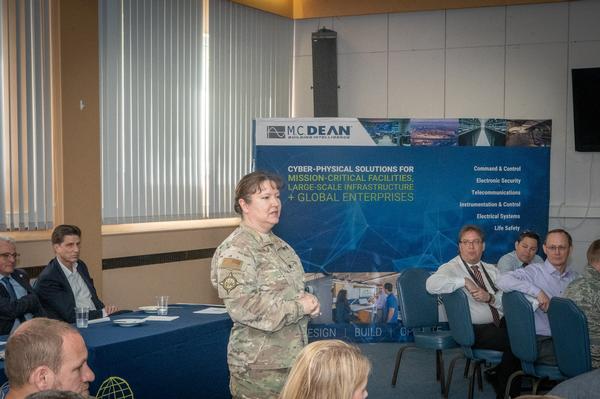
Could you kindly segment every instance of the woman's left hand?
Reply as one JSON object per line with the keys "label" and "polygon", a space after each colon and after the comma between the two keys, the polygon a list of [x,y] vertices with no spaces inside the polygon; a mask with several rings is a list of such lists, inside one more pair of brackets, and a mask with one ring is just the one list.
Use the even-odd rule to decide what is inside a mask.
{"label": "woman's left hand", "polygon": [[303,304],[304,313],[310,315],[311,317],[315,317],[319,315],[320,311],[320,305],[317,297],[311,294],[304,292],[302,292],[298,300]]}

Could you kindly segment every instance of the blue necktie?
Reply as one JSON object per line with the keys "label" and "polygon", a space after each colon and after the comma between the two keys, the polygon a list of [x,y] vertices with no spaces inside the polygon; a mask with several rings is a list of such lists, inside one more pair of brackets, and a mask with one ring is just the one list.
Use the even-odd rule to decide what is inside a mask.
{"label": "blue necktie", "polygon": [[10,298],[11,303],[12,302],[16,301],[17,297],[16,298],[16,293],[13,286],[12,285],[8,276],[6,276],[2,278],[2,280],[5,286]]}
{"label": "blue necktie", "polygon": [[[4,284],[7,291],[9,295],[11,303],[16,301],[17,299],[16,293],[13,286],[12,285],[8,276],[6,276],[1,279]],[[26,318],[22,315],[17,317],[17,320],[21,323],[26,321]]]}

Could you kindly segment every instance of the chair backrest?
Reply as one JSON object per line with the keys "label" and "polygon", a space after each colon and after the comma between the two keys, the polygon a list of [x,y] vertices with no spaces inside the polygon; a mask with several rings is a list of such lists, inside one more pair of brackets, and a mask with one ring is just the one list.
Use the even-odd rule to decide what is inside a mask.
{"label": "chair backrest", "polygon": [[591,370],[591,361],[589,335],[587,319],[584,313],[577,307],[573,301],[565,298],[553,297],[551,300],[548,313],[554,345],[555,353],[560,371],[568,377],[573,377]]}
{"label": "chair backrest", "polygon": [[397,280],[397,288],[399,299],[400,314],[404,326],[410,328],[431,327],[439,323],[437,296],[428,293],[425,286],[427,278],[430,276],[430,271],[422,268],[412,268],[402,271]]}
{"label": "chair backrest", "polygon": [[504,311],[504,315],[507,325],[508,332],[512,353],[521,360],[523,371],[531,375],[535,375],[535,371],[534,364],[538,355],[534,316],[532,305],[521,292],[513,291],[502,294],[502,302]]}
{"label": "chair backrest", "polygon": [[441,295],[445,308],[449,324],[453,339],[460,345],[468,358],[473,358],[471,347],[475,341],[475,337],[467,297],[463,289],[458,289],[452,293]]}

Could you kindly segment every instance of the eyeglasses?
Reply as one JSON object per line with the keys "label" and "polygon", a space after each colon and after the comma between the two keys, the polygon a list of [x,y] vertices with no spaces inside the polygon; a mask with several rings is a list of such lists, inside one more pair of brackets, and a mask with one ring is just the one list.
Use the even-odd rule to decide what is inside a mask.
{"label": "eyeglasses", "polygon": [[20,254],[18,253],[1,253],[0,256],[1,258],[5,259],[5,260],[10,258],[11,257],[16,260],[20,257]]}
{"label": "eyeglasses", "polygon": [[563,252],[567,250],[569,248],[566,246],[558,246],[552,245],[554,246],[547,246],[546,248],[551,251],[554,252],[558,251],[559,252]]}
{"label": "eyeglasses", "polygon": [[478,239],[474,240],[462,240],[458,242],[466,246],[478,246],[482,244],[482,241]]}

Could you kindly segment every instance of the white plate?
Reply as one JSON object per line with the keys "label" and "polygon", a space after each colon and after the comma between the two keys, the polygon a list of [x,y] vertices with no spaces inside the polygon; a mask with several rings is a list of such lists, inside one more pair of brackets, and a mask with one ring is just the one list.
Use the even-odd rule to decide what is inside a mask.
{"label": "white plate", "polygon": [[145,319],[115,319],[117,320],[113,320],[113,323],[123,327],[130,327],[140,325],[144,323],[145,323]]}
{"label": "white plate", "polygon": [[138,308],[139,310],[144,312],[148,314],[156,314],[158,310],[158,306],[157,306],[153,305],[155,306],[142,306]]}

